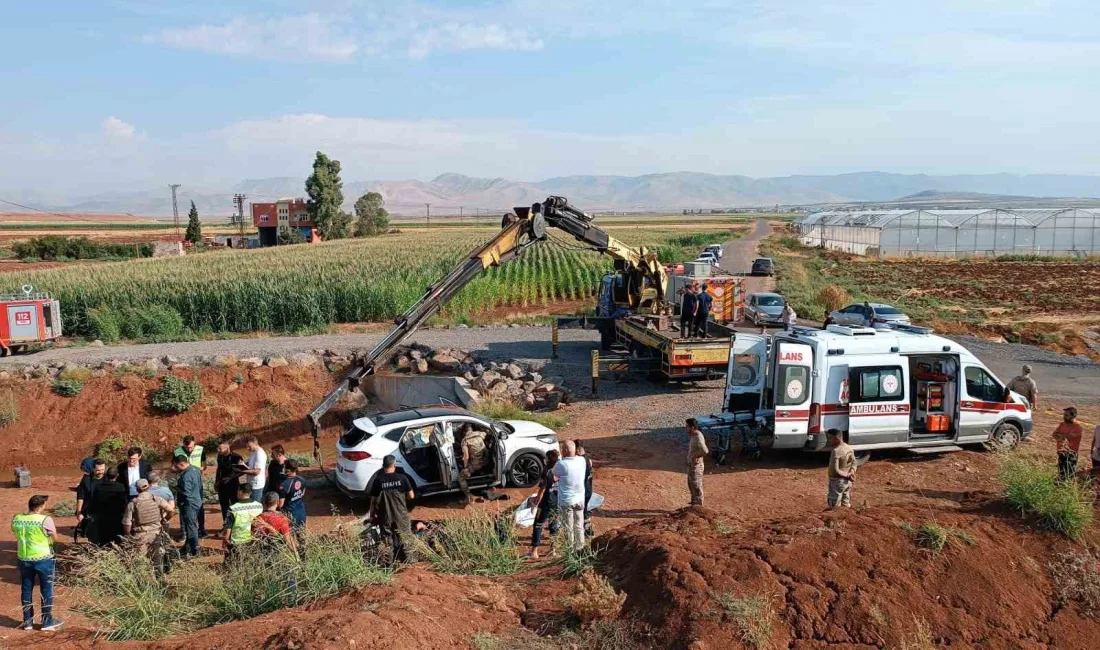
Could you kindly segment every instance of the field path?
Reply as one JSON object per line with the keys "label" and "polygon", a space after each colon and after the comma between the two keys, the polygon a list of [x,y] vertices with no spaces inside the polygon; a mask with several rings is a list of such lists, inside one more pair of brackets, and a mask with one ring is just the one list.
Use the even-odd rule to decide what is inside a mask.
{"label": "field path", "polygon": [[723,244],[724,255],[719,265],[720,269],[728,273],[739,275],[745,275],[745,288],[747,293],[774,291],[775,287],[775,281],[773,277],[754,277],[750,275],[753,260],[758,256],[757,247],[762,240],[769,236],[771,231],[768,218],[756,219],[754,229],[746,236]]}

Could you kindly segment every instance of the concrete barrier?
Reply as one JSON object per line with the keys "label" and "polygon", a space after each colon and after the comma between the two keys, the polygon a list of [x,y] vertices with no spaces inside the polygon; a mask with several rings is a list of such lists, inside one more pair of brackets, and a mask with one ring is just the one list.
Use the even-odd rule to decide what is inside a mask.
{"label": "concrete barrier", "polygon": [[438,406],[446,404],[454,404],[464,408],[469,408],[478,400],[477,394],[470,390],[468,382],[461,378],[429,376],[373,375],[366,378],[362,385],[363,392],[371,402],[371,406],[380,410],[393,410],[421,406]]}

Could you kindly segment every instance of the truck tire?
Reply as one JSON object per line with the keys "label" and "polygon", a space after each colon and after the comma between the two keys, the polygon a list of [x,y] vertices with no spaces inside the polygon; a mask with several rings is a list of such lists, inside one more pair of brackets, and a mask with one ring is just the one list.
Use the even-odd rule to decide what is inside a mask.
{"label": "truck tire", "polygon": [[1016,447],[1022,438],[1022,432],[1016,425],[1007,422],[1003,422],[994,429],[989,441],[986,444],[986,448],[992,451],[1008,451]]}

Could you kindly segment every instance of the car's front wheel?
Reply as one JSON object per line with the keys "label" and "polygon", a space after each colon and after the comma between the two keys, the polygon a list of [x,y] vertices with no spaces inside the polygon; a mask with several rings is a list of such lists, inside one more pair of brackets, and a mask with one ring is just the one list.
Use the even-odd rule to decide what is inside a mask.
{"label": "car's front wheel", "polygon": [[507,475],[508,481],[512,486],[525,488],[536,485],[544,474],[545,464],[543,460],[537,453],[523,453],[513,461]]}

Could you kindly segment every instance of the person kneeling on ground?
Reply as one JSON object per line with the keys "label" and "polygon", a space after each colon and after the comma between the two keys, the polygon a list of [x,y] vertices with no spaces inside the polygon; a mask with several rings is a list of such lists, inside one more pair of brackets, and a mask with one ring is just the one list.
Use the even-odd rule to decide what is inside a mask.
{"label": "person kneeling on ground", "polygon": [[237,502],[230,506],[229,513],[225,521],[222,534],[223,548],[226,553],[226,562],[230,561],[234,554],[235,550],[252,541],[252,521],[262,513],[263,507],[260,503],[252,499],[252,488],[246,484],[242,484],[239,489]]}
{"label": "person kneeling on ground", "polygon": [[828,509],[834,509],[840,506],[851,507],[851,491],[857,467],[853,448],[843,441],[843,433],[839,430],[834,428],[827,431],[829,444],[833,447],[830,457],[828,473]]}

